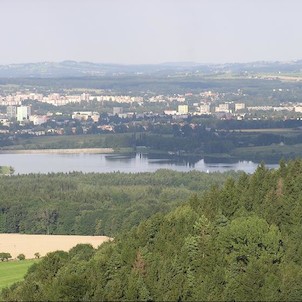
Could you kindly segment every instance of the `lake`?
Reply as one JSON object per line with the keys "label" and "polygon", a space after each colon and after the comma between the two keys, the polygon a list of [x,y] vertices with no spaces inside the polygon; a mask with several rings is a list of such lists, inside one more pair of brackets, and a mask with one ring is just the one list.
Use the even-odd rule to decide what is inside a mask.
{"label": "lake", "polygon": [[[206,172],[223,172],[233,170],[237,171],[241,170],[247,173],[253,173],[259,164],[249,161],[240,161],[233,163],[224,163],[220,162],[214,163],[206,163],[205,160],[198,157],[184,157],[164,155],[140,154],[0,154],[0,166],[12,166],[15,170],[15,174],[44,173],[48,173],[80,171],[84,173],[93,172],[102,173],[119,171],[128,173],[145,172],[154,172],[159,169],[170,169],[185,172],[195,170]],[[269,164],[267,168],[277,168],[278,164]]]}

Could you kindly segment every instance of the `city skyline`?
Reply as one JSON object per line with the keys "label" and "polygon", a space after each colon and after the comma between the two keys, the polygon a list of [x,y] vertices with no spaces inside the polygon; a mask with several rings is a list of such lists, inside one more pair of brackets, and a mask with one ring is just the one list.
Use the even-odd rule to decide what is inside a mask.
{"label": "city skyline", "polygon": [[5,12],[0,20],[3,45],[0,52],[0,65],[42,62],[48,61],[59,62],[66,60],[85,61],[100,63],[131,64],[156,64],[168,62],[194,62],[202,64],[265,61],[291,61],[301,59],[302,40],[298,39],[302,21],[299,14],[302,9],[302,3],[298,0],[269,0],[265,1],[215,0],[160,0],[149,1],[143,0],[99,0],[76,1],[66,0],[59,1],[55,0],[2,0],[0,4],[1,11]]}

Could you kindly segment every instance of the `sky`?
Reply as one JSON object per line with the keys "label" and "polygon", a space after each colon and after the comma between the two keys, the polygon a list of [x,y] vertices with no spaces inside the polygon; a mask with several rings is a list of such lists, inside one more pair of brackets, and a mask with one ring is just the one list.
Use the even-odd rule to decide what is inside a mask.
{"label": "sky", "polygon": [[0,0],[0,64],[4,64],[72,60],[102,63],[137,64],[154,64],[166,62],[228,63],[259,61],[285,61],[302,59],[302,39],[301,35],[302,23],[302,0]]}

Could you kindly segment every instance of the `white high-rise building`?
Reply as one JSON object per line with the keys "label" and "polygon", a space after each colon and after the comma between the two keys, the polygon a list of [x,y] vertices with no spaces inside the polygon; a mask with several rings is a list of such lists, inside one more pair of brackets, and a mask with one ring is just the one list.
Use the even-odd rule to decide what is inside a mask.
{"label": "white high-rise building", "polygon": [[19,106],[21,107],[17,107],[17,121],[19,121],[20,122],[29,120],[29,118],[31,114],[31,107],[29,106]]}

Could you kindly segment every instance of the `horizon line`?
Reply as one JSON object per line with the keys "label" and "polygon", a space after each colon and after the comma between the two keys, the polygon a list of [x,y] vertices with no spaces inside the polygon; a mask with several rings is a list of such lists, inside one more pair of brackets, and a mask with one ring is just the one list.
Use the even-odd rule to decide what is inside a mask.
{"label": "horizon line", "polygon": [[20,65],[29,64],[33,64],[58,63],[56,64],[68,62],[79,63],[87,63],[99,65],[106,65],[129,66],[140,66],[142,65],[147,66],[166,65],[171,64],[178,65],[176,64],[197,65],[218,65],[241,64],[264,63],[295,63],[301,61],[302,61],[302,59],[282,60],[266,60],[242,61],[243,62],[236,61],[230,62],[232,61],[217,63],[219,62],[212,62],[204,63],[206,62],[184,61],[168,61],[157,63],[124,63],[104,62],[100,62],[84,60],[79,60],[65,59],[67,60],[49,61],[42,61],[32,62],[32,61],[16,63],[12,63],[0,64],[0,66]]}

